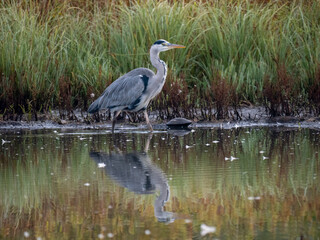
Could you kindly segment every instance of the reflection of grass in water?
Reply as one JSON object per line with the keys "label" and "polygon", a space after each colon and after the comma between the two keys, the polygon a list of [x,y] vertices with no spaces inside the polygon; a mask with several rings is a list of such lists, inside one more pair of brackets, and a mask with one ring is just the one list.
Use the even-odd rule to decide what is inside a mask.
{"label": "reflection of grass in water", "polygon": [[[250,135],[240,134],[236,138],[238,130],[224,134],[220,139],[220,143],[214,146],[214,154],[205,154],[205,143],[211,143],[216,137],[205,140],[201,139],[194,148],[188,150],[189,154],[185,162],[196,159],[198,164],[197,168],[188,168],[195,174],[189,174],[189,178],[180,173],[172,173],[179,185],[183,184],[184,188],[177,187],[178,191],[171,194],[180,198],[181,204],[173,211],[191,211],[181,202],[187,202],[192,212],[199,214],[200,220],[205,221],[211,215],[210,221],[215,224],[221,229],[227,221],[233,227],[246,226],[251,229],[237,229],[244,232],[253,232],[257,223],[263,223],[267,220],[266,226],[270,229],[276,231],[274,223],[285,221],[290,225],[297,224],[296,219],[303,216],[311,222],[313,218],[319,219],[319,213],[313,212],[320,207],[318,202],[319,194],[317,187],[319,180],[313,178],[315,174],[319,175],[320,169],[316,167],[319,161],[315,154],[319,149],[314,146],[315,142],[310,144],[309,137],[297,132],[270,133],[278,135],[274,138],[266,138],[264,131],[256,131]],[[238,157],[234,162],[227,162],[223,159],[232,155]],[[206,174],[196,171],[209,169],[218,169]],[[258,201],[248,201],[250,196],[262,198]],[[288,151],[294,145],[293,155]],[[262,155],[269,157],[263,161]],[[262,154],[258,152],[262,150],[266,151]],[[192,191],[188,191],[191,185]],[[246,219],[250,221],[245,224]],[[298,230],[291,233],[296,234]],[[240,142],[244,138],[244,143]]]}
{"label": "reflection of grass in water", "polygon": [[[305,222],[312,223],[320,218],[319,213],[314,211],[320,207],[318,199],[320,194],[317,188],[319,173],[319,159],[315,152],[319,151],[319,135],[313,135],[311,131],[282,132],[270,131],[267,138],[264,130],[253,130],[249,135],[240,129],[223,131],[204,131],[182,138],[174,138],[157,135],[152,138],[149,156],[168,176],[174,178],[169,183],[171,187],[171,198],[166,206],[167,210],[182,214],[194,219],[194,225],[204,222],[217,226],[218,232],[222,236],[234,236],[235,232],[247,237],[256,236],[258,230],[264,227],[276,234],[279,222],[285,223],[284,229],[290,229],[289,238],[299,233],[295,225],[300,226]],[[38,138],[30,136],[24,137],[17,148],[1,153],[3,165],[0,171],[0,189],[1,235],[14,226],[20,229],[33,229],[40,237],[47,233],[48,238],[75,236],[90,237],[91,228],[95,233],[100,233],[102,225],[116,235],[127,234],[138,236],[147,228],[158,234],[170,233],[181,234],[185,237],[197,229],[189,229],[181,221],[169,227],[162,226],[156,231],[152,205],[155,197],[135,195],[122,188],[112,184],[104,174],[89,157],[89,150],[93,149],[108,152],[114,148],[109,136],[93,136],[93,141],[86,140],[81,141],[76,137],[61,136],[59,141],[54,136],[46,135]],[[130,152],[135,149],[142,149],[145,142],[144,136],[134,135],[124,136],[115,144],[123,151]],[[318,225],[314,224],[309,228],[304,228],[307,234],[315,236]],[[231,162],[223,160],[231,155],[240,159]],[[260,201],[248,201],[249,196],[261,197]],[[17,149],[21,149],[18,157],[14,157]],[[186,144],[195,146],[189,149],[184,148]],[[212,140],[220,140],[219,144],[213,144]],[[91,183],[89,187],[83,186],[87,182]],[[127,142],[132,136],[136,140]],[[269,157],[263,161],[262,155]],[[263,149],[265,153],[259,153]]]}

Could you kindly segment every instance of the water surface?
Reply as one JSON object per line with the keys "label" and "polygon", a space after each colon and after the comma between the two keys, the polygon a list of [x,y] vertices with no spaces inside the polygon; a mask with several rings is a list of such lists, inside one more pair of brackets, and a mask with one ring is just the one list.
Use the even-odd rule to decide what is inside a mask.
{"label": "water surface", "polygon": [[144,132],[124,132],[113,135],[103,130],[99,131],[90,130],[68,131],[57,130],[1,132],[0,139],[4,139],[0,148],[0,239],[199,239],[320,239],[320,188],[319,131],[304,129],[268,128],[238,128],[225,130],[221,129],[199,130],[182,133],[160,131],[151,135]]}

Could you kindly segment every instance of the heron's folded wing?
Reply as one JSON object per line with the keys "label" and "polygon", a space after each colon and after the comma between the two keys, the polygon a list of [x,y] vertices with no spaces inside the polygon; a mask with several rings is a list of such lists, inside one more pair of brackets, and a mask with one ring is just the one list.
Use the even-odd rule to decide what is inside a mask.
{"label": "heron's folded wing", "polygon": [[99,104],[99,108],[102,109],[121,107],[125,107],[135,102],[142,94],[145,90],[147,86],[149,78],[155,74],[151,70],[142,68],[139,69],[136,69],[126,74],[119,78],[110,85],[105,91],[100,98]]}

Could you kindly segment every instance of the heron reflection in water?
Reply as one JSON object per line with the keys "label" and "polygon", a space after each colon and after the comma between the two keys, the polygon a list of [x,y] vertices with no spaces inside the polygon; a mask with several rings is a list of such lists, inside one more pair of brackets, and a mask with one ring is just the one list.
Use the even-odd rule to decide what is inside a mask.
{"label": "heron reflection in water", "polygon": [[105,173],[122,186],[137,194],[153,194],[159,191],[159,196],[155,199],[154,206],[154,213],[159,222],[169,223],[174,221],[175,217],[173,213],[164,211],[164,205],[169,199],[170,191],[166,176],[161,169],[156,166],[151,160],[147,153],[152,135],[149,135],[144,152],[133,152],[129,153],[113,152],[109,153],[99,152],[90,152],[90,157],[98,164],[104,164]]}

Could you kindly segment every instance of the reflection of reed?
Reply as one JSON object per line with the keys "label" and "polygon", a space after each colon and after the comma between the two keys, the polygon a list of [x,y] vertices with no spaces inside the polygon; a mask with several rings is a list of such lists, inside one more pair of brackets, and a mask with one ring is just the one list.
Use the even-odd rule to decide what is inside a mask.
{"label": "reflection of reed", "polygon": [[[162,233],[166,236],[184,236],[179,239],[191,239],[196,229],[191,227],[186,230],[186,222],[177,220],[169,228],[163,224],[153,224],[155,210],[158,217],[162,212],[166,198],[157,198],[160,207],[152,209],[152,196],[138,196],[132,197],[134,193],[117,186],[111,188],[103,171],[97,173],[97,164],[89,158],[89,149],[104,149],[108,153],[116,146],[122,151],[128,151],[128,155],[141,151],[140,155],[135,157],[143,168],[150,169],[150,186],[155,188],[149,192],[163,192],[168,187],[164,184],[157,187],[154,176],[167,181],[160,168],[169,176],[175,176],[171,184],[171,199],[166,205],[176,213],[192,216],[193,223],[207,223],[217,227],[217,234],[223,233],[220,238],[224,239],[235,238],[278,239],[275,234],[270,237],[255,235],[264,231],[284,233],[287,239],[294,239],[302,231],[309,236],[319,236],[320,202],[319,178],[320,172],[319,146],[320,138],[319,131],[306,130],[278,132],[273,129],[240,129],[200,131],[181,137],[155,133],[150,142],[150,151],[146,154],[143,148],[149,141],[145,134],[119,134],[114,142],[109,134],[92,135],[92,139],[79,140],[78,136],[69,135],[59,136],[59,141],[54,134],[41,136],[29,133],[11,140],[12,147],[6,146],[0,149],[0,239],[22,239],[24,229],[39,233],[44,239],[88,239],[92,232],[97,236],[101,228],[113,229],[113,233],[123,239],[132,234],[134,226],[141,225],[146,228],[136,228],[133,239],[143,239],[145,229],[149,229],[155,239],[161,239]],[[235,162],[225,161],[225,155],[240,157]],[[57,228],[61,229],[60,237],[55,236]],[[161,160],[156,162],[159,168],[152,163],[156,158]],[[113,154],[126,155],[115,150]],[[189,149],[185,148],[185,144],[194,146]],[[82,227],[77,233],[73,229],[79,229],[79,222]],[[87,182],[91,183],[89,187],[83,185]],[[93,230],[92,225],[101,227]],[[262,155],[269,157],[263,161]],[[212,142],[219,139],[218,143]]]}
{"label": "reflection of reed", "polygon": [[90,152],[90,156],[94,161],[105,169],[105,173],[122,186],[137,194],[152,194],[159,190],[159,194],[154,203],[154,213],[159,222],[170,222],[174,221],[174,217],[173,213],[164,211],[164,204],[168,201],[170,193],[169,186],[166,178],[162,170],[152,163],[147,153],[152,135],[149,135],[146,144],[144,152],[133,152],[124,154],[119,151],[110,153],[98,152]]}

